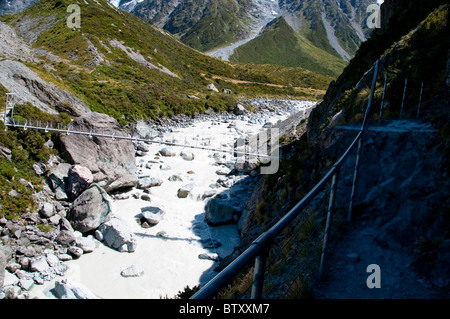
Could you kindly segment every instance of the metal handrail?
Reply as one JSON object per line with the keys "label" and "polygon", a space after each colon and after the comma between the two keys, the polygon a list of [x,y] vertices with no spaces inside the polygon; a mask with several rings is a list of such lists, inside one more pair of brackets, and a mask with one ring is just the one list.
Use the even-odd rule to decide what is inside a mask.
{"label": "metal handrail", "polygon": [[12,123],[8,123],[5,119],[4,127],[21,128],[25,130],[29,129],[45,131],[47,133],[58,133],[88,136],[90,138],[94,137],[107,138],[114,140],[127,140],[135,142],[144,142],[153,144],[157,144],[176,147],[181,147],[189,149],[193,149],[204,150],[213,152],[228,153],[235,154],[235,156],[244,156],[257,157],[267,159],[273,159],[278,160],[279,158],[277,155],[267,154],[256,152],[251,152],[241,151],[237,149],[226,149],[202,146],[185,144],[145,138],[140,138],[129,135],[125,136],[117,135],[114,130],[112,134],[98,133],[92,130],[88,131],[83,131],[70,128],[70,124],[66,129],[58,128],[53,128],[49,123],[33,125],[26,120],[25,124],[22,125],[15,122],[12,117]]}
{"label": "metal handrail", "polygon": [[[274,240],[303,210],[323,189],[333,177],[332,191],[337,189],[337,179],[341,167],[357,143],[358,143],[358,150],[357,161],[355,166],[355,178],[357,174],[362,146],[363,136],[367,129],[369,121],[369,116],[373,98],[380,61],[377,60],[374,73],[369,101],[361,128],[356,137],[344,153],[334,164],[321,180],[317,183],[309,193],[300,201],[273,226],[268,230],[263,233],[255,240],[250,245],[246,250],[203,287],[192,296],[191,299],[209,299],[214,297],[222,288],[233,280],[251,261],[255,260],[255,265],[253,286],[251,296],[252,299],[258,299],[262,297],[262,286],[264,278],[265,264],[269,249]],[[332,196],[328,210],[328,217],[331,216],[334,209],[334,196]],[[323,270],[324,257],[322,255],[321,266]],[[354,177],[354,188],[356,180]],[[349,204],[352,205],[353,198]],[[327,246],[324,241],[324,248]],[[352,195],[355,194],[353,189]],[[327,217],[327,225],[329,219]]]}
{"label": "metal handrail", "polygon": [[344,154],[333,166],[328,172],[302,200],[298,203],[283,217],[273,226],[268,230],[262,234],[236,259],[223,270],[214,278],[198,291],[191,299],[208,299],[214,297],[223,286],[228,283],[238,275],[246,265],[267,250],[270,245],[273,241],[298,215],[316,196],[326,185],[340,167],[348,156],[356,144],[362,137],[363,131],[361,130],[351,145]]}

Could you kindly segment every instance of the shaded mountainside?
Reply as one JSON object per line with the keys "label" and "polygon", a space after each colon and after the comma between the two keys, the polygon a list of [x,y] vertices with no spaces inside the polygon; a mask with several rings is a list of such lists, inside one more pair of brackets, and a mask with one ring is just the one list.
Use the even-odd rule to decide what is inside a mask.
{"label": "shaded mountainside", "polygon": [[[399,5],[392,1],[385,1],[383,12],[390,14],[389,20],[385,15],[383,28],[364,43],[339,78],[331,84],[324,99],[311,113],[304,134],[298,139],[284,145],[282,149],[283,159],[276,174],[262,177],[240,223],[243,237],[243,248],[286,213],[319,181],[350,144],[360,127],[368,101],[375,63],[378,58],[390,72],[388,79],[383,116],[380,127],[377,127],[385,74],[380,70],[375,92],[370,122],[371,129],[365,139],[352,222],[346,223],[355,159],[354,151],[341,169],[336,213],[333,221],[329,268],[323,282],[319,286],[316,275],[319,265],[323,231],[325,227],[329,188],[322,191],[295,224],[305,225],[301,228],[292,225],[277,239],[270,255],[284,257],[270,262],[274,270],[266,274],[268,286],[281,281],[293,289],[292,296],[326,298],[448,298],[450,278],[447,266],[450,258],[449,242],[450,218],[449,214],[450,200],[448,176],[450,141],[449,129],[450,50],[448,14],[449,6],[443,1],[406,1]],[[370,290],[366,287],[367,265],[380,263],[383,288]],[[398,122],[405,77],[409,77],[409,87],[404,101],[403,122]],[[416,121],[421,81],[425,84],[421,102],[420,120]],[[240,295],[240,282],[228,289],[228,296]],[[269,295],[276,298],[290,294],[283,289]],[[284,237],[291,238],[292,243],[285,248]],[[288,278],[287,273],[297,273],[297,277]]]}

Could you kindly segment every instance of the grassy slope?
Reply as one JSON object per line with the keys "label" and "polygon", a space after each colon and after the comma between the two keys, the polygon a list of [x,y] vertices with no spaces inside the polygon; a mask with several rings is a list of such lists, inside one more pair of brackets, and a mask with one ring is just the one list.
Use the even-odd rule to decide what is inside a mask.
{"label": "grassy slope", "polygon": [[341,73],[346,63],[339,58],[313,45],[307,39],[301,39],[287,23],[284,18],[278,18],[269,25],[267,27],[260,36],[236,49],[231,59],[235,61],[259,63],[264,64],[272,63],[290,67],[298,66],[329,76],[336,76]]}
{"label": "grassy slope", "polygon": [[[192,26],[188,33],[184,35],[181,39],[183,42],[200,51],[206,51],[224,44],[230,43],[243,36],[246,32],[245,19],[242,12],[242,5],[236,1],[232,0],[223,0],[219,2],[212,1],[205,16]],[[243,2],[244,6],[246,1]]]}

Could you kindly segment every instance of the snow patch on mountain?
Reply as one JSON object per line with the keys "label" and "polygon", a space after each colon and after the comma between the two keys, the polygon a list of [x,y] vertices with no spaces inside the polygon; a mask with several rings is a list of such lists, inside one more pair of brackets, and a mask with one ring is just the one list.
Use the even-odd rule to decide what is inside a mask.
{"label": "snow patch on mountain", "polygon": [[[114,40],[110,40],[110,45],[116,48],[120,49],[127,54],[127,56],[136,62],[150,69],[156,69],[171,76],[176,78],[180,78],[180,77],[162,65],[156,62],[156,65],[153,63],[148,62],[139,52],[140,51],[135,52],[132,48],[125,46],[123,42],[116,39],[112,39]],[[151,59],[151,57],[147,58]]]}
{"label": "snow patch on mountain", "polygon": [[208,55],[221,58],[225,60],[229,60],[229,57],[233,54],[235,49],[240,46],[252,40],[258,36],[263,28],[271,21],[278,16],[280,11],[279,0],[254,0],[254,9],[250,13],[254,20],[253,23],[252,30],[247,38],[241,40],[224,47],[218,48],[206,53],[209,54]]}
{"label": "snow patch on mountain", "polygon": [[108,0],[109,2],[110,3],[115,6],[115,7],[125,11],[130,12],[136,7],[136,5],[144,1],[145,0]]}
{"label": "snow patch on mountain", "polygon": [[338,53],[345,61],[350,61],[351,57],[341,46],[336,36],[335,35],[335,31],[331,24],[326,20],[326,16],[325,12],[322,12],[321,17],[322,17],[322,21],[325,27],[328,39],[330,44]]}

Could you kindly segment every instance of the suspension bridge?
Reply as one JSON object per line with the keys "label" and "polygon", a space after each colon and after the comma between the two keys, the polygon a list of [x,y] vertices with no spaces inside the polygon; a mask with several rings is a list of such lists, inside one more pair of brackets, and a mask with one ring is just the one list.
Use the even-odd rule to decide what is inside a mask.
{"label": "suspension bridge", "polygon": [[72,127],[70,122],[66,127],[63,123],[44,122],[37,120],[14,118],[15,100],[15,93],[7,93],[6,98],[5,109],[0,116],[6,128],[16,128],[26,130],[38,130],[47,133],[57,133],[69,135],[80,135],[89,137],[104,138],[115,140],[127,140],[136,143],[141,142],[176,147],[180,147],[186,149],[193,149],[232,154],[236,157],[263,159],[267,161],[275,160],[279,160],[278,142],[279,138],[278,129],[270,128],[263,134],[257,134],[253,136],[247,136],[247,140],[252,138],[256,139],[256,147],[251,147],[250,143],[246,143],[245,139],[236,139],[234,148],[216,147],[209,147],[204,145],[190,144],[186,140],[182,143],[174,141],[163,140],[162,135],[160,139],[154,138],[142,138],[136,135],[134,136],[124,131],[107,130],[104,129],[99,131],[94,128],[88,130],[80,127],[76,128]]}

